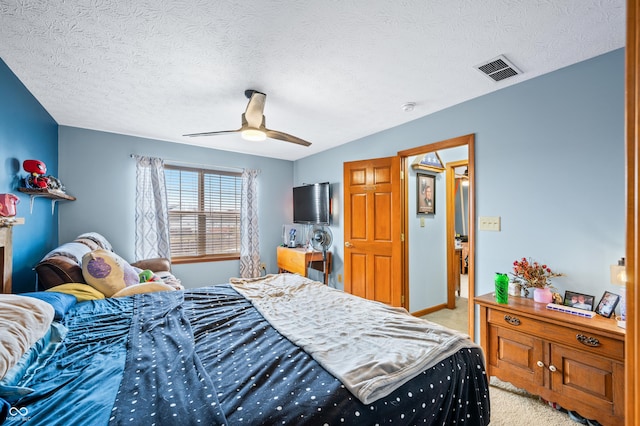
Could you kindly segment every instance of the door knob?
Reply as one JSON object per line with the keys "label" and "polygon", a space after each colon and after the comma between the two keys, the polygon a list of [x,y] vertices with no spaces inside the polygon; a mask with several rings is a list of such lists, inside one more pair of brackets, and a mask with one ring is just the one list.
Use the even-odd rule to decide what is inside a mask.
{"label": "door knob", "polygon": [[550,371],[553,372],[557,371],[557,369],[554,365],[550,365],[549,368]]}
{"label": "door knob", "polygon": [[538,367],[544,367],[544,363],[541,361],[537,361],[537,363],[536,363]]}
{"label": "door knob", "polygon": [[352,245],[351,243],[347,241],[346,243],[345,241],[345,247],[349,248],[353,246]]}

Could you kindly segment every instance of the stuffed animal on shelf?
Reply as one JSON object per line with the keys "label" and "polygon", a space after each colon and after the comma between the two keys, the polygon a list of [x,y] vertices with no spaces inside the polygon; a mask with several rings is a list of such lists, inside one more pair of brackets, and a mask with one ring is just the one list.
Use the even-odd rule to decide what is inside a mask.
{"label": "stuffed animal on shelf", "polygon": [[32,189],[43,189],[47,188],[48,184],[48,179],[45,175],[47,170],[44,162],[37,160],[25,160],[23,163],[23,169],[30,174],[25,178],[25,187]]}
{"label": "stuffed animal on shelf", "polygon": [[53,191],[60,191],[64,192],[64,186],[61,181],[57,178],[49,174],[46,178],[48,179],[47,188]]}

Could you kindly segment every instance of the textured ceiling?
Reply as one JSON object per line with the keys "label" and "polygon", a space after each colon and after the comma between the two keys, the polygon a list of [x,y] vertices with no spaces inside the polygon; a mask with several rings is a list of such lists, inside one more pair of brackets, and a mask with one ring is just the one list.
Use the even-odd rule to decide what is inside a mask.
{"label": "textured ceiling", "polygon": [[[356,1],[304,0],[214,0],[0,0],[0,56],[59,124],[294,160],[418,118],[461,102],[625,46],[625,0],[360,0]],[[181,134],[239,128],[246,103],[244,89],[257,89],[267,94],[265,113],[268,127],[298,136],[313,143],[309,148],[274,140],[248,142],[235,135],[188,139]],[[475,66],[504,53],[523,74],[497,83],[476,70]],[[401,105],[410,101],[417,103],[413,112],[404,112]]]}

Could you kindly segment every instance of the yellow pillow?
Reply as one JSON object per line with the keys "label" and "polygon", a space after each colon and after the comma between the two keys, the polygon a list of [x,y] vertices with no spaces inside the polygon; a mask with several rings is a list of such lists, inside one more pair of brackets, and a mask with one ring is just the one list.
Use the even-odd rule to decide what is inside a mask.
{"label": "yellow pillow", "polygon": [[82,283],[68,283],[59,285],[46,290],[46,291],[57,292],[63,293],[70,294],[76,297],[77,302],[92,300],[104,299],[105,295],[99,291],[92,287],[86,284]]}
{"label": "yellow pillow", "polygon": [[115,253],[102,249],[98,249],[84,255],[82,261],[82,271],[84,279],[86,283],[103,293],[106,297],[110,297],[127,286],[134,285],[139,283],[139,277],[134,268],[123,259]]}
{"label": "yellow pillow", "polygon": [[130,296],[135,294],[156,292],[163,291],[175,291],[175,288],[169,285],[163,283],[157,282],[147,282],[127,287],[115,293],[110,297],[121,297]]}

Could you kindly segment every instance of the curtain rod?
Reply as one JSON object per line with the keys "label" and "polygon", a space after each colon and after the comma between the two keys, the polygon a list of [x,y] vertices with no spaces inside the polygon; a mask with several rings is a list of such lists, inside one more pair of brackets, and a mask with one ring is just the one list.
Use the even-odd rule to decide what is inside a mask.
{"label": "curtain rod", "polygon": [[[237,172],[241,172],[245,169],[241,168],[215,165],[200,163],[187,162],[183,161],[168,159],[162,159],[166,162],[170,164],[184,166],[189,166],[201,168],[208,168],[223,169]],[[135,158],[139,154],[130,154],[130,158]]]}

